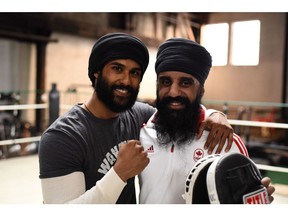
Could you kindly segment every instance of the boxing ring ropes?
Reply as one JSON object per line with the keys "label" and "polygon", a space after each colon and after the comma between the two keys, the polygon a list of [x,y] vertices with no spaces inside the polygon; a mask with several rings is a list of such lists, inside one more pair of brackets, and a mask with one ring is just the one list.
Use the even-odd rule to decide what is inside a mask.
{"label": "boxing ring ropes", "polygon": [[[230,119],[228,119],[228,122],[232,125],[239,126],[260,127],[278,128],[283,129],[288,129],[288,124],[284,123],[265,122],[244,120]],[[22,105],[0,105],[0,111],[15,110],[37,109],[48,109],[50,105],[46,104],[26,104]],[[40,141],[40,136],[33,136],[35,137],[19,138],[7,140],[1,140],[0,142],[0,146],[11,145],[16,144],[37,142]],[[288,173],[288,168],[274,166],[261,164],[257,164],[258,168],[261,170],[271,171],[275,172]],[[61,104],[60,105],[60,110],[66,110],[70,109],[73,105]],[[273,106],[275,106],[275,103],[273,103]],[[278,106],[280,106],[281,105],[279,103]],[[282,104],[281,104],[282,107],[284,105]],[[256,104],[259,105],[259,103]],[[288,108],[288,103],[287,106]]]}

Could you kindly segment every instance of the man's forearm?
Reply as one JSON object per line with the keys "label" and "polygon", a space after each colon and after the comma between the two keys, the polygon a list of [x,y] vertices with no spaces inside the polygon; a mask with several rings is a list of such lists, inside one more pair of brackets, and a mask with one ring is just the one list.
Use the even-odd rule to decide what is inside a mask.
{"label": "man's forearm", "polygon": [[101,180],[97,181],[96,185],[89,190],[85,192],[85,183],[84,174],[81,172],[75,172],[68,175],[59,177],[44,179],[41,180],[42,188],[43,200],[44,204],[59,204],[63,203],[74,204],[115,204],[122,191],[126,184],[126,183],[122,181],[112,168]]}

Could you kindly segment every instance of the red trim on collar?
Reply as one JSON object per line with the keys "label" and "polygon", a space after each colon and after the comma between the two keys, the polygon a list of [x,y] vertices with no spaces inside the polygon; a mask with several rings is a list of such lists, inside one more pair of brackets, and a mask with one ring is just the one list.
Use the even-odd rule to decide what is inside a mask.
{"label": "red trim on collar", "polygon": [[205,119],[205,111],[201,106],[200,110],[201,108],[200,113],[201,111],[200,115],[197,127],[197,132],[199,129],[201,124]]}

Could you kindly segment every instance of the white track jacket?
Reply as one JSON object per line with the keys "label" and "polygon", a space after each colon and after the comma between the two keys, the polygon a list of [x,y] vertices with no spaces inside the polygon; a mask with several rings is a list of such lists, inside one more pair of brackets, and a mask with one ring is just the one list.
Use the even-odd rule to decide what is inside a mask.
{"label": "white track jacket", "polygon": [[[143,172],[138,176],[140,185],[139,204],[185,204],[185,200],[181,197],[184,194],[186,177],[191,169],[198,160],[208,155],[207,150],[204,149],[204,145],[209,133],[208,131],[204,131],[202,137],[198,140],[194,139],[191,143],[180,147],[171,143],[165,147],[161,147],[157,142],[153,120],[155,113],[149,120],[146,125],[143,126],[140,133],[140,139],[141,143],[148,152],[150,162]],[[247,150],[241,139],[238,135],[234,134],[233,143],[230,152],[236,152],[248,156]],[[221,154],[225,154],[223,147]],[[202,120],[204,119],[204,115],[202,115]]]}

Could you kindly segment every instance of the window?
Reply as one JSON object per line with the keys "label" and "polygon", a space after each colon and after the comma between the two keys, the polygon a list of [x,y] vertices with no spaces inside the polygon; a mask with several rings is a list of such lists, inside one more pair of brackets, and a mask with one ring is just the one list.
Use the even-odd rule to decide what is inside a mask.
{"label": "window", "polygon": [[259,61],[260,36],[260,21],[258,20],[254,20],[252,21],[247,21],[235,22],[232,24],[231,41],[231,56],[230,60],[232,65],[258,65]]}
{"label": "window", "polygon": [[[230,29],[228,23],[211,24],[202,26],[201,31],[201,44],[209,51],[212,56],[212,61],[213,66],[222,66],[227,65],[227,61],[228,62],[233,65],[239,66],[242,65],[258,65],[259,61],[260,37],[260,20],[252,20],[248,21],[241,21],[232,23]],[[229,35],[231,42],[229,47]],[[228,57],[228,52],[230,54]]]}
{"label": "window", "polygon": [[212,57],[212,62],[213,66],[222,66],[227,64],[228,49],[228,45],[229,25],[226,23],[220,23],[218,24],[212,24],[206,25],[201,28],[201,43],[210,53]]}

